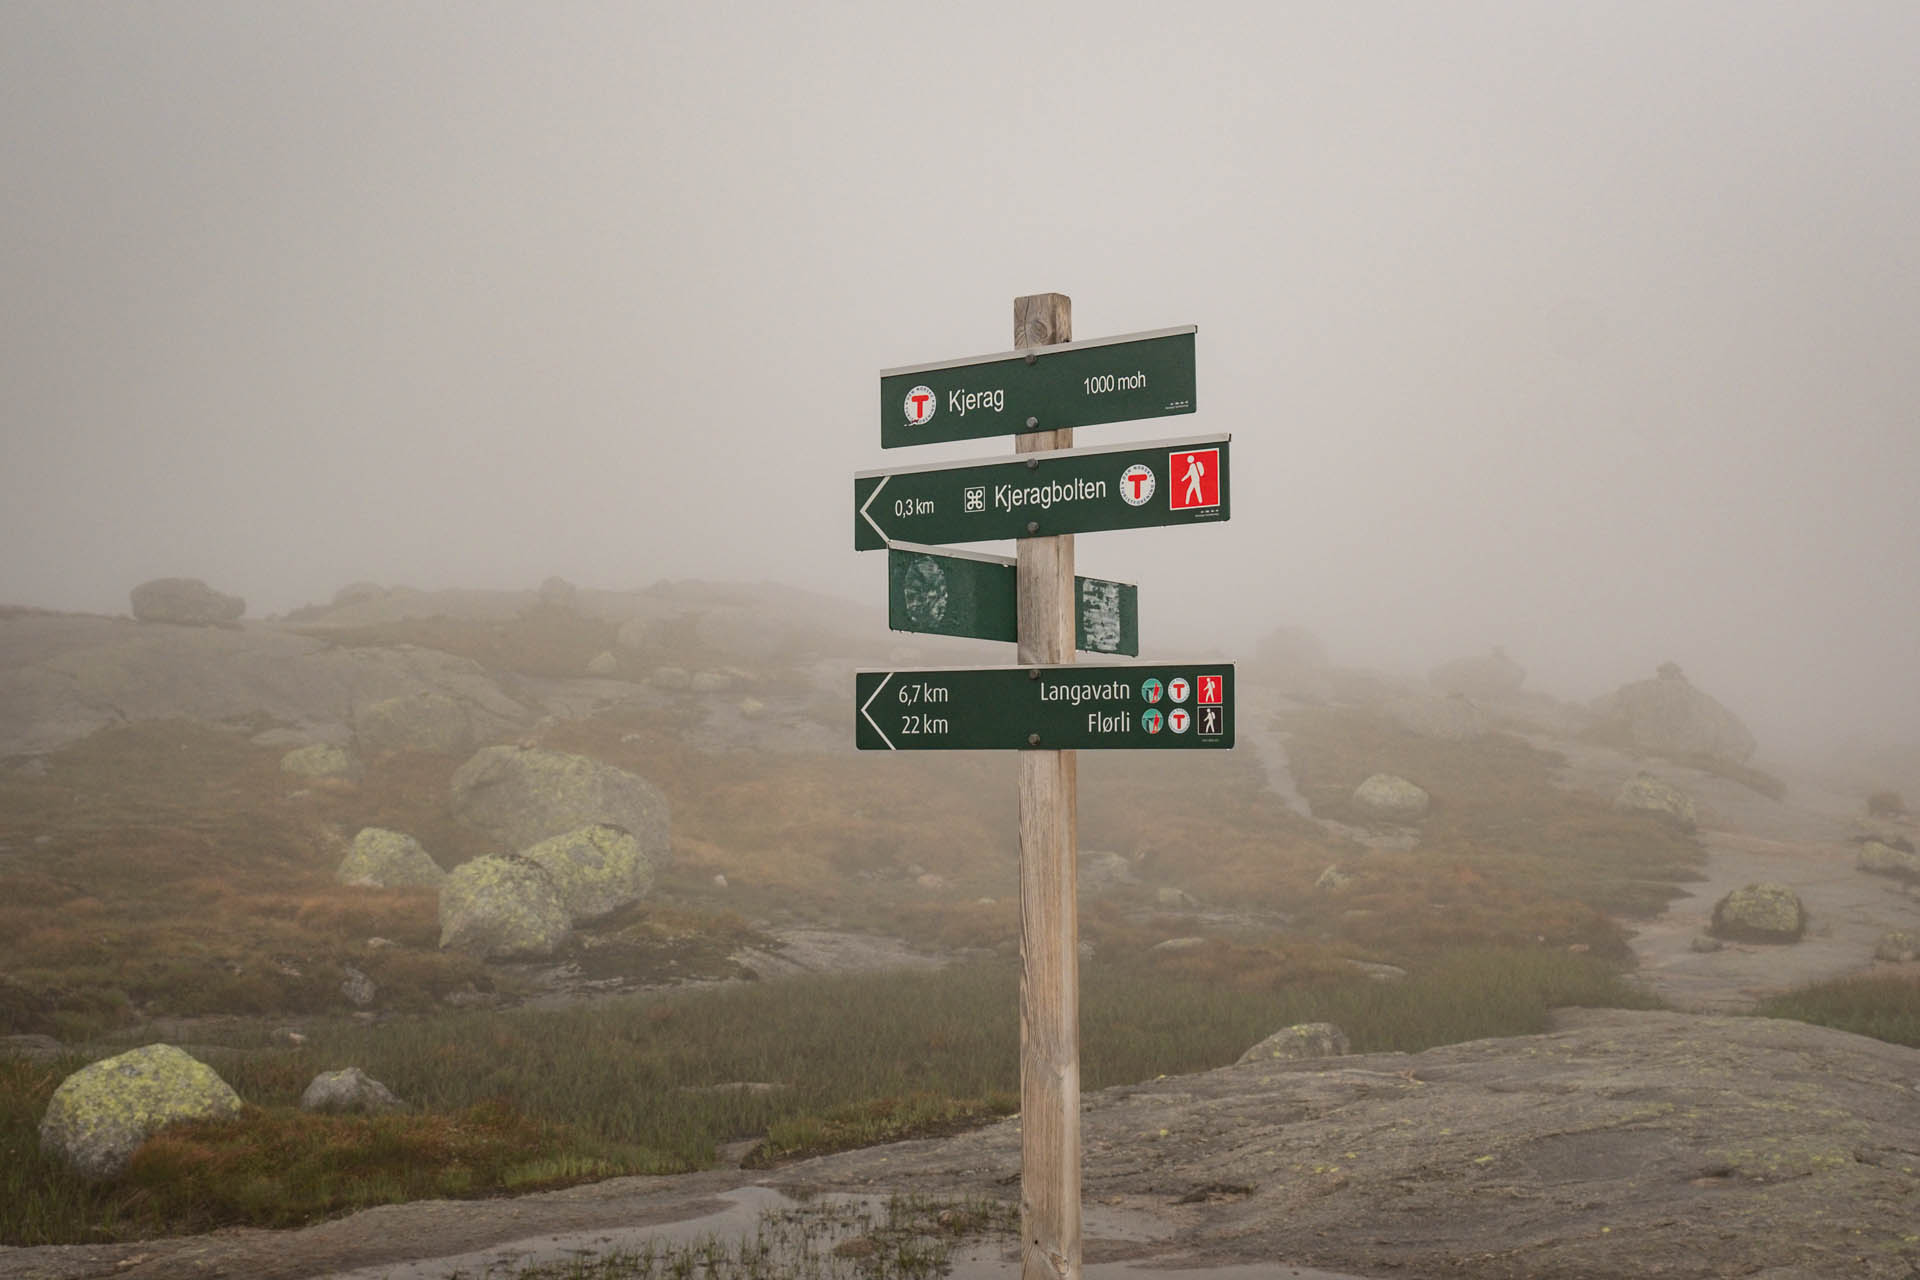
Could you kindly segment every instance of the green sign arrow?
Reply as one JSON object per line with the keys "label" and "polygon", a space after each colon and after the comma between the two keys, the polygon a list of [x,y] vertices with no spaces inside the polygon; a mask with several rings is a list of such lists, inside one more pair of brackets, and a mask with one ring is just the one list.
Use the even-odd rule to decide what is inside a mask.
{"label": "green sign arrow", "polygon": [[857,472],[854,482],[856,550],[880,549],[892,542],[941,544],[1223,521],[1230,515],[1229,436],[1219,435],[1099,448],[1053,450],[975,462],[959,462],[910,471]]}
{"label": "green sign arrow", "polygon": [[[888,547],[890,625],[894,630],[1017,642],[1016,562],[1010,558],[967,552],[943,552],[927,547],[896,543]],[[1138,587],[1133,584],[1075,577],[1077,650],[1138,656]]]}
{"label": "green sign arrow", "polygon": [[881,374],[881,444],[886,448],[1124,421],[1195,412],[1195,327],[1187,326],[883,370]]}
{"label": "green sign arrow", "polygon": [[856,746],[862,750],[1087,749],[1230,749],[1234,739],[1234,664],[1220,662],[981,667],[946,670],[868,670],[856,672]]}

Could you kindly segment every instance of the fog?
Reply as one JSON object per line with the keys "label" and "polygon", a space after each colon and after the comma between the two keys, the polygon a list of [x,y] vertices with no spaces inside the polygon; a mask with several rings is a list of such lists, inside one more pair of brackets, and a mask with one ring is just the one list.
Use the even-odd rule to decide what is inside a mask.
{"label": "fog", "polygon": [[1244,649],[1273,624],[1306,625],[1344,662],[1414,670],[1499,643],[1529,668],[1532,687],[1584,698],[1673,660],[1755,729],[1763,757],[1846,738],[1920,739],[1920,411],[1920,8],[1909,4],[590,5],[259,3],[0,4],[0,602],[119,613],[145,578],[196,575],[270,615],[363,579],[420,586],[529,587],[551,573],[603,588],[690,577],[784,581],[880,606],[883,558],[850,550],[852,471],[1011,451],[1004,440],[881,453],[874,415],[879,368],[1006,349],[1016,294],[1070,293],[1078,337],[1198,325],[1198,414],[1080,431],[1082,445],[1221,431],[1235,436],[1230,524],[1079,538],[1081,572],[1141,583],[1143,657],[1201,644]]}

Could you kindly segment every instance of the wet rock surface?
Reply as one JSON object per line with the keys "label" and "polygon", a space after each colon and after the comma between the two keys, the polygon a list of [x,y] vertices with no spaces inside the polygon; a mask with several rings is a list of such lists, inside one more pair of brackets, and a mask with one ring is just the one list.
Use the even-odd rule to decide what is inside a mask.
{"label": "wet rock surface", "polygon": [[[1447,1046],[1415,1054],[1377,1054],[1295,1062],[1257,1062],[1088,1094],[1084,1116],[1088,1256],[1114,1254],[1166,1264],[1302,1264],[1363,1276],[1459,1274],[1498,1280],[1635,1280],[1652,1274],[1906,1279],[1920,1263],[1912,1220],[1920,1185],[1920,1051],[1787,1021],[1666,1013],[1566,1010],[1548,1034]],[[712,1212],[712,1196],[755,1183],[786,1191],[1017,1197],[1019,1122],[1010,1119],[970,1133],[843,1153],[750,1175],[736,1169],[666,1178],[626,1178],[508,1201],[432,1202],[382,1208],[296,1232],[232,1231],[190,1239],[0,1251],[0,1276],[52,1279],[111,1274],[151,1278],[224,1273],[282,1280],[410,1261],[409,1275],[444,1274],[417,1262],[559,1232],[635,1226]]]}

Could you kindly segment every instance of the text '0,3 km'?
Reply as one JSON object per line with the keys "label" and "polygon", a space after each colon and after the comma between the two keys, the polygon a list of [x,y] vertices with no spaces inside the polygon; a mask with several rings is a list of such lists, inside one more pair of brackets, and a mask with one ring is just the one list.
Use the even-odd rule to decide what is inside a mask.
{"label": "text '0,3 km'", "polygon": [[883,370],[881,374],[881,444],[885,448],[1112,423],[1195,412],[1195,327],[1187,326]]}
{"label": "text '0,3 km'", "polygon": [[942,544],[1224,521],[1230,517],[1229,436],[1219,435],[1100,448],[1054,450],[910,470],[857,472],[854,483],[856,550],[876,550],[895,542]]}
{"label": "text '0,3 km'", "polygon": [[1191,662],[1178,664],[1068,665],[959,668],[947,670],[868,670],[856,672],[856,745],[862,750],[1085,749],[1228,749],[1234,745],[1234,664],[1219,662]]}

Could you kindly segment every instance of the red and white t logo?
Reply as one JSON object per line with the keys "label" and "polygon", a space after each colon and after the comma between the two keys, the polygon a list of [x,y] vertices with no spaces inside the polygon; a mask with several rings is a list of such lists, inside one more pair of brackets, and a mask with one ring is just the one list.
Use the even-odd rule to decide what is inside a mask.
{"label": "red and white t logo", "polygon": [[1169,506],[1174,510],[1216,507],[1220,505],[1220,475],[1219,448],[1176,452],[1169,456],[1170,479]]}
{"label": "red and white t logo", "polygon": [[1137,507],[1144,505],[1153,495],[1156,485],[1156,477],[1152,468],[1144,464],[1133,464],[1125,469],[1120,479],[1120,495],[1127,505]]}
{"label": "red and white t logo", "polygon": [[904,407],[908,424],[912,426],[924,426],[933,418],[937,405],[937,396],[928,386],[919,385],[912,388],[905,397]]}

